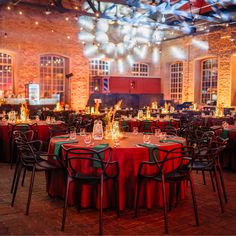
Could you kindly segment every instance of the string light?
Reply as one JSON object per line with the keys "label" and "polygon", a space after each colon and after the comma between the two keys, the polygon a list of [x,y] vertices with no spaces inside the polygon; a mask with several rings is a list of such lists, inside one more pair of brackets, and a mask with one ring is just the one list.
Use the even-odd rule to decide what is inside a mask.
{"label": "string light", "polygon": [[35,25],[38,25],[40,23],[37,21],[35,21]]}
{"label": "string light", "polygon": [[24,13],[21,11],[19,11],[19,15],[22,15]]}
{"label": "string light", "polygon": [[65,20],[68,21],[69,21],[69,17],[66,17]]}
{"label": "string light", "polygon": [[67,39],[71,39],[71,38],[68,34]]}
{"label": "string light", "polygon": [[11,7],[9,6],[7,6],[7,10],[11,10]]}

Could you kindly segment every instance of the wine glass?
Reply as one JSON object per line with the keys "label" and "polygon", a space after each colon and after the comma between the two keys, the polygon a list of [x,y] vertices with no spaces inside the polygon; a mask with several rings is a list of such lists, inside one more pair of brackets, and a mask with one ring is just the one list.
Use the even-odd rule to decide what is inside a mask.
{"label": "wine glass", "polygon": [[159,129],[155,129],[155,135],[154,133],[155,137],[159,137],[161,132],[161,130]]}
{"label": "wine glass", "polygon": [[85,133],[85,128],[80,128],[80,136],[85,136],[86,132]]}
{"label": "wine glass", "polygon": [[89,146],[92,140],[91,134],[89,133],[85,133],[84,138],[84,143],[88,146]]}
{"label": "wine glass", "polygon": [[133,127],[133,133],[134,135],[138,135],[138,127]]}
{"label": "wine glass", "polygon": [[75,140],[76,138],[76,128],[70,128],[70,133],[69,137],[71,140]]}
{"label": "wine glass", "polygon": [[116,147],[120,145],[120,142],[118,137],[116,137],[113,139],[114,145],[114,147]]}
{"label": "wine glass", "polygon": [[143,143],[148,144],[150,143],[150,135],[146,134],[144,134],[143,137]]}

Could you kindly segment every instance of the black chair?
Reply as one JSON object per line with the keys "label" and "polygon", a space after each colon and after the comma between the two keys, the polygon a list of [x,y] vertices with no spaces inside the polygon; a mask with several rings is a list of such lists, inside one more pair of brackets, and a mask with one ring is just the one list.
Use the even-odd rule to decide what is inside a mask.
{"label": "black chair", "polygon": [[[140,188],[141,183],[145,181],[156,181],[162,184],[162,192],[163,204],[165,227],[165,233],[168,234],[168,221],[167,210],[166,187],[166,183],[172,184],[176,184],[182,181],[189,181],[191,189],[194,210],[196,223],[198,226],[199,224],[196,199],[195,197],[194,182],[191,173],[191,169],[192,161],[194,158],[194,149],[191,147],[179,147],[168,151],[161,149],[157,148],[153,148],[152,154],[154,161],[152,162],[149,161],[141,162],[139,168],[138,173],[137,192],[135,212],[135,215],[137,218],[139,200]],[[156,172],[151,174],[146,174],[144,171],[147,166],[156,166]],[[175,162],[175,167],[171,171],[167,171],[167,166],[171,162]],[[164,160],[159,160],[158,157],[162,152],[164,155]]]}
{"label": "black chair", "polygon": [[25,132],[31,130],[35,131],[34,132],[34,137],[32,138],[36,139],[37,137],[38,131],[38,127],[36,123],[32,124],[25,123],[13,124],[8,123],[8,133],[10,144],[10,157],[11,169],[13,165],[13,163],[16,159],[16,148],[14,140],[14,134],[13,136],[14,131],[20,131]]}
{"label": "black chair", "polygon": [[172,135],[177,136],[177,129],[175,127],[171,126],[164,126],[166,127],[161,127],[161,132],[164,132],[168,135]]}
{"label": "black chair", "polygon": [[56,161],[50,162],[49,158],[50,159],[57,159],[57,156],[53,155],[42,155],[41,151],[42,149],[42,142],[38,140],[27,142],[24,140],[20,138],[16,138],[17,149],[19,154],[19,164],[17,169],[17,173],[14,187],[11,205],[13,208],[17,192],[19,182],[22,170],[23,168],[27,171],[31,172],[31,178],[28,196],[28,198],[26,210],[26,215],[28,215],[30,206],[31,199],[33,188],[34,183],[35,175],[36,172],[43,171],[47,173],[48,175],[48,186],[50,186],[50,174],[52,170],[59,169],[63,167],[59,161]]}
{"label": "black chair", "polygon": [[[14,141],[15,146],[16,145],[15,140],[18,140],[18,144],[20,140],[22,142],[20,143],[25,143],[33,141],[34,137],[34,132],[33,130],[29,130],[25,131],[24,132],[19,130],[15,130],[13,133],[12,137]],[[12,194],[15,185],[16,177],[19,165],[20,160],[19,156],[19,152],[17,155],[17,157],[16,164],[13,179],[11,188],[11,192]],[[23,178],[22,179],[22,183],[21,185],[23,186],[26,173],[26,170],[24,170]]]}
{"label": "black chair", "polygon": [[218,138],[217,139],[217,140],[212,141],[206,149],[206,147],[200,148],[199,147],[196,149],[196,153],[192,168],[194,170],[206,172],[209,172],[210,174],[213,190],[214,191],[215,191],[215,187],[214,180],[216,184],[216,188],[219,200],[221,211],[223,214],[224,210],[223,202],[221,194],[221,189],[222,189],[224,197],[226,204],[228,201],[225,187],[224,180],[222,170],[220,162],[220,156],[226,147],[227,143],[227,138],[226,140]]}
{"label": "black chair", "polygon": [[[103,232],[103,192],[104,182],[109,180],[113,181],[116,200],[117,208],[117,215],[119,216],[118,182],[119,170],[119,166],[117,161],[111,162],[112,148],[107,148],[100,151],[99,152],[89,148],[73,148],[67,149],[62,145],[62,152],[65,152],[65,164],[67,172],[66,192],[65,193],[63,214],[61,230],[64,231],[68,201],[68,195],[71,182],[78,182],[79,186],[84,185],[100,185],[100,199],[99,222],[99,234],[101,235]],[[114,168],[114,174],[111,174],[106,171],[111,168]],[[81,189],[80,187],[79,196],[79,208],[80,210]]]}

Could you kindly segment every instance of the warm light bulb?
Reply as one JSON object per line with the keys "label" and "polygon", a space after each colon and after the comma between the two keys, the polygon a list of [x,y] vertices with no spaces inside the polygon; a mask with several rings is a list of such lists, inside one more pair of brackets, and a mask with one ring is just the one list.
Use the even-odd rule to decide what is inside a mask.
{"label": "warm light bulb", "polygon": [[36,20],[35,25],[38,25],[40,23],[37,21]]}
{"label": "warm light bulb", "polygon": [[22,11],[19,11],[19,15],[22,15],[23,14]]}
{"label": "warm light bulb", "polygon": [[7,6],[7,10],[11,10],[11,7],[9,6]]}

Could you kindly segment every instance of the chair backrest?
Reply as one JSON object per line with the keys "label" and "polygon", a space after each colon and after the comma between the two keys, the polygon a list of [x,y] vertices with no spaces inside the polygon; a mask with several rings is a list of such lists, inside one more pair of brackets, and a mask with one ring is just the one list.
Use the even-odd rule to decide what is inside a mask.
{"label": "chair backrest", "polygon": [[106,170],[110,162],[112,153],[112,149],[109,147],[99,151],[95,151],[94,149],[90,148],[82,148],[78,147],[74,148],[69,148],[67,149],[63,144],[62,146],[62,150],[64,163],[68,174],[73,177],[84,175],[94,174],[94,170],[97,169],[96,174],[100,175],[102,171],[103,175],[109,176]]}
{"label": "chair backrest", "polygon": [[[194,158],[194,148],[189,146],[183,146],[181,147],[177,147],[170,150],[166,150],[158,148],[154,148],[152,151],[153,156],[157,166],[157,174],[161,172],[162,174],[166,174],[175,170],[181,169],[185,166],[190,166],[191,168]],[[162,151],[164,155],[164,157],[160,159],[159,157],[161,154]],[[191,169],[192,168],[188,169],[191,170]]]}
{"label": "chair backrest", "polygon": [[177,129],[175,127],[171,126],[164,126],[166,127],[162,127],[161,130],[161,131],[166,133],[168,135],[177,135]]}
{"label": "chair backrest", "polygon": [[54,137],[55,136],[66,134],[70,133],[68,131],[68,127],[63,123],[61,124],[50,125],[49,128],[50,138]]}

